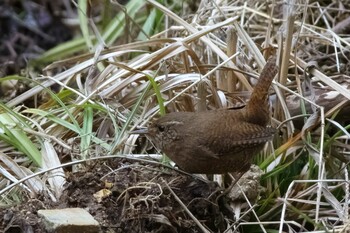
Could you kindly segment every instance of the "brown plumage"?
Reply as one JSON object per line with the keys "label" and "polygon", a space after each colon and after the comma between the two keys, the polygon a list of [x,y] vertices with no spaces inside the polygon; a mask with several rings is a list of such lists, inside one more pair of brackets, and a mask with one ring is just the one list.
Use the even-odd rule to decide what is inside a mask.
{"label": "brown plumage", "polygon": [[267,141],[270,141],[275,131],[268,125],[270,121],[270,114],[268,102],[268,91],[272,81],[278,70],[276,64],[276,58],[272,57],[266,64],[254,89],[250,99],[245,107],[241,109],[222,109],[203,112],[174,112],[167,114],[150,124],[147,130],[140,130],[132,132],[134,133],[145,133],[151,141],[178,165],[183,170],[190,173],[203,173],[210,174],[232,172],[243,173],[249,169],[253,156],[257,154],[264,146]]}

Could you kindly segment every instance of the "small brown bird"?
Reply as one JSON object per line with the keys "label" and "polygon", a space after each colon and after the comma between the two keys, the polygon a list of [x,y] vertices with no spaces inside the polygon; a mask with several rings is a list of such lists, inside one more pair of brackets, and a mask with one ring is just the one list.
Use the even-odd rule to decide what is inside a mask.
{"label": "small brown bird", "polygon": [[246,106],[241,109],[221,109],[204,112],[173,112],[161,117],[149,125],[148,129],[142,129],[131,132],[136,133],[144,134],[161,150],[183,170],[190,173],[195,173],[216,174],[230,172],[242,174],[249,169],[254,155],[261,151],[267,141],[272,139],[275,130],[268,125],[270,121],[270,113],[268,101],[268,91],[272,81],[278,70],[275,57],[271,57],[265,66]]}

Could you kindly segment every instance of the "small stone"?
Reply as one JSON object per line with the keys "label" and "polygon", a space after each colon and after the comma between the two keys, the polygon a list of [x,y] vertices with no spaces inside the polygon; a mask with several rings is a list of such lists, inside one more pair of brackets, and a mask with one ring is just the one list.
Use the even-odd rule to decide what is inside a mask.
{"label": "small stone", "polygon": [[40,210],[38,211],[38,215],[42,218],[45,225],[46,231],[54,233],[74,233],[78,232],[85,233],[98,233],[100,229],[99,224],[86,210],[79,208],[65,208],[67,209],[62,209]]}
{"label": "small stone", "polygon": [[262,170],[257,166],[256,165],[252,165],[250,169],[241,177],[238,182],[239,186],[237,184],[233,187],[228,195],[230,199],[231,202],[237,202],[241,203],[241,202],[245,203],[247,201],[246,200],[242,192],[246,195],[246,196],[251,202],[255,203],[259,195],[262,190],[262,188],[260,184],[260,179],[263,174],[264,174]]}

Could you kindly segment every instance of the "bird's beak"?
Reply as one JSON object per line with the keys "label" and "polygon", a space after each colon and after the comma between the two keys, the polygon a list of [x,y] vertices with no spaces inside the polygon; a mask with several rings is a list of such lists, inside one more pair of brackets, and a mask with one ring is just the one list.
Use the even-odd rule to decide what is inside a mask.
{"label": "bird's beak", "polygon": [[147,134],[148,132],[148,128],[141,128],[143,129],[134,130],[129,132],[129,134]]}

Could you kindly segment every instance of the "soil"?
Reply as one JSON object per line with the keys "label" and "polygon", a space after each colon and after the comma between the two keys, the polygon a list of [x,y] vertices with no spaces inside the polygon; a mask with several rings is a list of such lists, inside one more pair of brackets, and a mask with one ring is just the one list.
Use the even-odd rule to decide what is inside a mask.
{"label": "soil", "polygon": [[44,52],[57,45],[72,38],[72,33],[61,21],[59,11],[54,8],[59,8],[60,4],[54,4],[44,0],[39,3],[34,0],[29,0],[27,1],[0,1],[0,72],[0,76],[4,76],[21,73],[20,70],[26,67],[29,60],[37,58]]}
{"label": "soil", "polygon": [[[203,180],[195,176],[184,174],[176,170],[159,165],[138,162],[126,160],[116,159],[112,160],[105,160],[86,166],[86,169],[76,173],[70,173],[64,192],[58,201],[54,202],[46,195],[28,199],[24,204],[9,208],[0,210],[0,232],[46,232],[40,219],[37,214],[38,209],[52,209],[57,208],[80,207],[85,209],[100,223],[102,232],[202,232],[186,210],[190,211],[199,222],[213,232],[222,232],[227,226],[230,216],[224,216],[225,210],[222,198],[218,198],[222,190],[216,183]],[[104,195],[97,197],[98,191],[103,191]],[[181,205],[174,195],[178,197],[185,206]]]}

